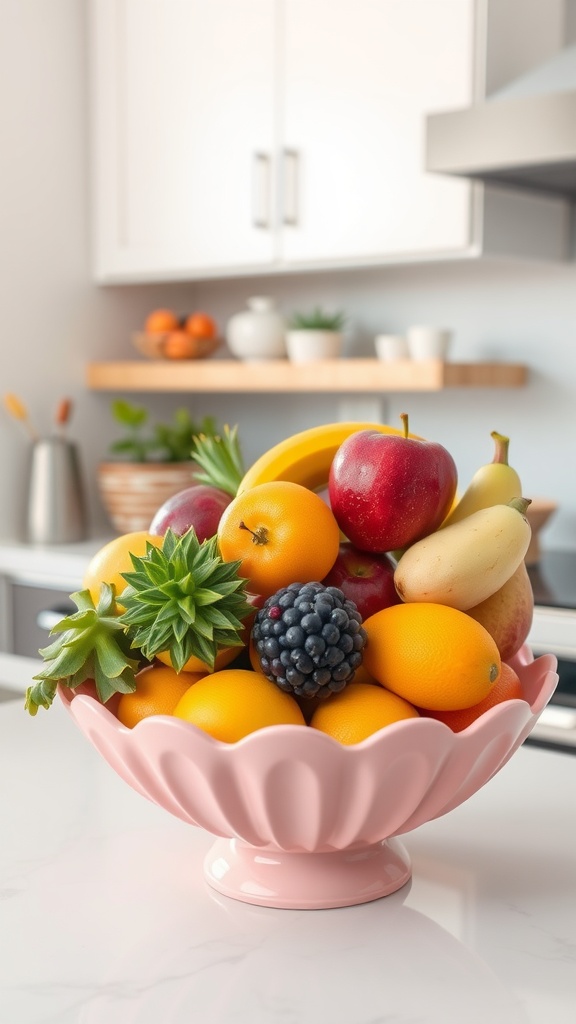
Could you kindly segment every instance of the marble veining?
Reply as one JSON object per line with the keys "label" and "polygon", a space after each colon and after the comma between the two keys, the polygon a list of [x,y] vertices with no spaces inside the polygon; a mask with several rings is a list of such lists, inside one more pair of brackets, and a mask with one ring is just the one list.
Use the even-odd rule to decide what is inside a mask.
{"label": "marble veining", "polygon": [[60,705],[31,721],[18,701],[0,705],[1,832],[0,858],[0,1024],[306,1024],[573,1024],[576,1002],[576,866],[570,829],[576,810],[576,757],[523,746],[489,784],[456,809],[402,837],[413,861],[413,881],[391,896],[361,906],[321,911],[276,910],[233,901],[207,887],[201,869],[214,837],[173,817],[128,787],[91,748]]}

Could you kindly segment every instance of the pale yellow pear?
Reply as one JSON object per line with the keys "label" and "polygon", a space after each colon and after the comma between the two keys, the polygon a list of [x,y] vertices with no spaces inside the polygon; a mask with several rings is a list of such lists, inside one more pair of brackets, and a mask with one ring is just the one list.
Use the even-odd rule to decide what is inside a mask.
{"label": "pale yellow pear", "polygon": [[508,661],[519,649],[526,640],[532,624],[534,604],[533,588],[523,560],[514,573],[502,587],[484,601],[466,612],[484,626],[496,642],[502,661]]}

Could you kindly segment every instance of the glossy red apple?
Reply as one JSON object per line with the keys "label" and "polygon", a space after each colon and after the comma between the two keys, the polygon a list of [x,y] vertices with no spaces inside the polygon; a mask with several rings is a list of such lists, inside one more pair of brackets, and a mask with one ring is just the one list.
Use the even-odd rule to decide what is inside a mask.
{"label": "glossy red apple", "polygon": [[404,548],[437,529],[449,511],[456,493],[457,473],[455,462],[447,449],[438,443],[408,436],[408,416],[403,413],[404,434],[393,435],[367,429],[352,433],[338,449],[331,466],[329,480],[329,493],[332,510],[344,535],[359,549],[368,552],[386,552]]}
{"label": "glossy red apple", "polygon": [[394,585],[394,561],[388,554],[372,554],[360,551],[348,542],[340,543],[338,556],[330,572],[322,582],[327,586],[334,586],[341,589],[346,598],[354,602],[363,619],[387,607],[401,602]]}
{"label": "glossy red apple", "polygon": [[149,528],[150,534],[163,536],[169,527],[179,537],[191,527],[194,528],[200,543],[216,534],[222,513],[232,500],[231,495],[213,486],[202,484],[196,484],[177,493],[165,501],[155,514]]}

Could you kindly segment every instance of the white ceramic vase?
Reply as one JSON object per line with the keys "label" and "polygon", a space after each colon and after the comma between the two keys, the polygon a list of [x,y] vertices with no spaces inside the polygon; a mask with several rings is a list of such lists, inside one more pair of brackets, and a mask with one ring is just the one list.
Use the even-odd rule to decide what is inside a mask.
{"label": "white ceramic vase", "polygon": [[237,358],[244,361],[260,361],[286,357],[285,322],[271,297],[258,296],[247,299],[248,309],[233,315],[228,322],[226,330],[226,340],[231,353]]}
{"label": "white ceramic vase", "polygon": [[317,329],[299,329],[288,331],[286,335],[286,343],[288,358],[293,362],[299,363],[338,358],[342,354],[343,335],[339,332]]}

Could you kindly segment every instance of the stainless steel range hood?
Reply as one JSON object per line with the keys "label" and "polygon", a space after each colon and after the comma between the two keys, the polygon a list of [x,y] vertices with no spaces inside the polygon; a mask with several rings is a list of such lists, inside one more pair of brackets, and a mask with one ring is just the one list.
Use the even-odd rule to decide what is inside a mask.
{"label": "stainless steel range hood", "polygon": [[566,48],[538,68],[517,79],[481,103],[460,110],[431,114],[426,118],[426,170],[534,190],[576,199],[576,45]]}

